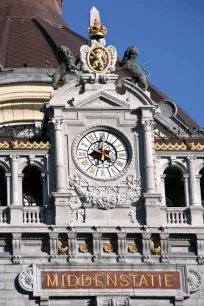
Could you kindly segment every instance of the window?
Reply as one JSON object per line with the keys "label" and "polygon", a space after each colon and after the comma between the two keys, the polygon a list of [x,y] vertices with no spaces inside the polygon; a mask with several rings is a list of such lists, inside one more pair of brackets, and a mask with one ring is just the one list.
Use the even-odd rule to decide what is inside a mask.
{"label": "window", "polygon": [[185,207],[185,201],[184,184],[183,175],[181,171],[176,167],[169,167],[165,170],[164,174],[166,174],[165,181],[165,189],[166,201],[166,205],[169,207]]}
{"label": "window", "polygon": [[28,166],[23,170],[24,175],[23,182],[23,204],[26,206],[42,206],[43,204],[43,187],[40,170],[35,166]]}

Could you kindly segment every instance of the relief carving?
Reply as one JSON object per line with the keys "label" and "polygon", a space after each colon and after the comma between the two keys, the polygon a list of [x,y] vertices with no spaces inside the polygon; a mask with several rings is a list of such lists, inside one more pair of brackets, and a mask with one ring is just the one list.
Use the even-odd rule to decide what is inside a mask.
{"label": "relief carving", "polygon": [[126,180],[121,182],[114,187],[101,187],[95,186],[91,187],[87,181],[83,180],[80,175],[76,175],[70,182],[71,187],[73,188],[83,204],[90,204],[101,209],[107,210],[116,208],[117,207],[121,207],[124,205],[129,205],[137,200],[141,194],[140,180],[132,180],[132,182],[128,176]]}
{"label": "relief carving", "polygon": [[22,289],[23,289],[28,292],[32,292],[33,290],[33,267],[30,267],[25,269],[20,273],[19,278],[19,283]]}
{"label": "relief carving", "polygon": [[202,284],[202,278],[199,272],[195,271],[196,270],[189,269],[188,274],[187,280],[188,280],[190,292],[194,292],[198,290],[198,288],[199,290]]}

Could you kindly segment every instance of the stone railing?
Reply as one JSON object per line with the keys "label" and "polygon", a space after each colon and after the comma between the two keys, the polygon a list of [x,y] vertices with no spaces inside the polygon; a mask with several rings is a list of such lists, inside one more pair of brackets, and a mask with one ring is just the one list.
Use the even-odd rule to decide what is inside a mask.
{"label": "stone railing", "polygon": [[36,207],[30,206],[32,207],[23,207],[23,223],[26,224],[38,224],[45,223],[45,214],[44,207]]}
{"label": "stone railing", "polygon": [[189,219],[189,212],[187,208],[186,207],[180,208],[182,207],[167,207],[166,209],[167,219],[167,223],[168,225],[173,224],[190,224]]}
{"label": "stone railing", "polygon": [[8,208],[2,207],[0,207],[0,224],[8,224],[9,222],[9,212]]}

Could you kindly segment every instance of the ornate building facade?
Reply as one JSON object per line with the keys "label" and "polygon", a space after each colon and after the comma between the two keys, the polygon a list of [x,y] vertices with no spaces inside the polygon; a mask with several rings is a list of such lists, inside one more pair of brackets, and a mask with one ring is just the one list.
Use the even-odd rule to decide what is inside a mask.
{"label": "ornate building facade", "polygon": [[117,59],[117,49],[113,46],[106,46],[105,36],[108,30],[101,23],[99,12],[94,8],[90,12],[89,41],[69,29],[61,15],[62,0],[0,0],[0,206],[0,306],[80,306],[204,306],[203,278],[204,274],[204,208],[204,131],[177,105],[147,81],[149,75],[143,64],[143,70],[135,63],[139,51],[134,47],[127,48],[122,62]]}

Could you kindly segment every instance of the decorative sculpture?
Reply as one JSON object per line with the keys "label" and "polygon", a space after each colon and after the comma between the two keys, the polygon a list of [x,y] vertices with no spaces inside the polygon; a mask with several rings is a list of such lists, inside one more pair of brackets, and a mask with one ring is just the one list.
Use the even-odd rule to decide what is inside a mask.
{"label": "decorative sculpture", "polygon": [[[147,90],[148,88],[147,78],[150,77],[150,73],[145,69],[145,67],[147,64],[147,62],[142,65],[142,70],[140,68],[136,63],[135,60],[139,53],[138,54],[138,49],[134,46],[128,48],[127,49],[122,60],[117,62],[117,70],[120,71],[122,70],[130,73],[132,78],[132,82],[135,83],[141,82],[144,86],[145,88],[143,89]],[[143,70],[145,72],[148,74],[145,76],[145,75],[142,71]]]}
{"label": "decorative sculpture", "polygon": [[62,46],[58,48],[58,52],[61,59],[60,65],[53,75],[49,75],[53,77],[53,85],[54,89],[57,89],[57,85],[60,80],[61,79],[67,74],[70,72],[74,73],[81,70],[81,64],[79,59],[75,59],[70,49],[66,46]]}
{"label": "decorative sculpture", "polygon": [[161,245],[160,241],[156,241],[150,240],[150,245],[151,253],[154,255],[161,255]]}
{"label": "decorative sculpture", "polygon": [[58,243],[58,251],[59,255],[68,255],[68,245],[67,241],[63,241],[59,240]]}
{"label": "decorative sculpture", "polygon": [[87,253],[89,250],[89,248],[87,244],[86,243],[82,243],[84,244],[80,245],[79,249],[81,253]]}

